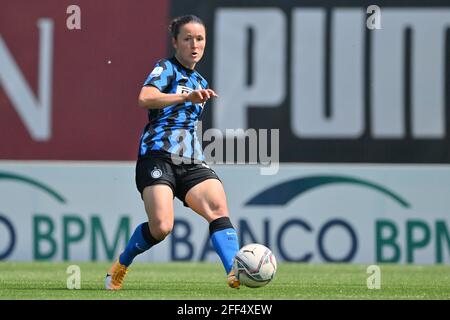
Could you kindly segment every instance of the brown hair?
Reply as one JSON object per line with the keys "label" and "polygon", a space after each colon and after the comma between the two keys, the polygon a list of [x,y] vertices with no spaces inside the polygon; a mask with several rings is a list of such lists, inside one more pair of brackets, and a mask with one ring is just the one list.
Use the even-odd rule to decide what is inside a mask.
{"label": "brown hair", "polygon": [[180,16],[173,19],[170,24],[168,29],[171,35],[175,40],[180,32],[180,28],[184,25],[192,22],[197,23],[202,25],[206,28],[202,20],[198,17],[194,15],[183,15],[185,16]]}

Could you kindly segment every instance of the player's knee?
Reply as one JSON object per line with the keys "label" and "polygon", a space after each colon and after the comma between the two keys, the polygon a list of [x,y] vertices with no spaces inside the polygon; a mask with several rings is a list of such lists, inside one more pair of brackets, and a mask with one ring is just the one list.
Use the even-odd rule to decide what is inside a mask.
{"label": "player's knee", "polygon": [[155,221],[154,223],[150,222],[151,228],[151,232],[154,238],[158,240],[162,240],[168,236],[171,232],[173,228],[173,224],[172,222],[164,221]]}

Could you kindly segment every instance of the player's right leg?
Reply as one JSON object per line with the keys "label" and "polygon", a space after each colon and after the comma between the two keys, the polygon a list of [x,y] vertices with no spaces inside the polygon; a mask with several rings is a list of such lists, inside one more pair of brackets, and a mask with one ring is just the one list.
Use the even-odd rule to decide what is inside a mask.
{"label": "player's right leg", "polygon": [[121,288],[129,266],[137,255],[146,251],[163,240],[172,230],[174,221],[173,206],[173,192],[171,187],[166,184],[155,184],[144,188],[142,196],[148,218],[148,222],[142,223],[136,228],[125,249],[110,269],[106,277],[105,283],[106,289],[116,290]]}

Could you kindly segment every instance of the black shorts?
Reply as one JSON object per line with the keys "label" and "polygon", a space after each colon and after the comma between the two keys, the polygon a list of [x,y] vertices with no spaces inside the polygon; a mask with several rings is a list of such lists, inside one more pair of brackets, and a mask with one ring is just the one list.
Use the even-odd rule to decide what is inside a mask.
{"label": "black shorts", "polygon": [[142,197],[142,194],[145,187],[157,184],[163,184],[168,185],[172,189],[174,197],[176,197],[182,201],[185,207],[189,207],[185,201],[185,197],[187,193],[191,188],[207,179],[216,179],[221,181],[215,172],[205,163],[185,163],[177,164],[173,163],[170,157],[164,156],[160,156],[157,154],[154,156],[138,159],[136,166],[136,185]]}

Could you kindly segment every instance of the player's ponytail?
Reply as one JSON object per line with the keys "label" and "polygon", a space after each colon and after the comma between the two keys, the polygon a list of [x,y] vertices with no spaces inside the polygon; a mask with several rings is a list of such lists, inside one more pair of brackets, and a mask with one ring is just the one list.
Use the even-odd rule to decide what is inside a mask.
{"label": "player's ponytail", "polygon": [[180,16],[175,18],[170,22],[169,27],[169,31],[172,38],[176,39],[180,31],[180,28],[184,25],[192,22],[197,23],[202,25],[206,28],[202,20],[198,17],[194,15],[183,15],[185,16]]}

